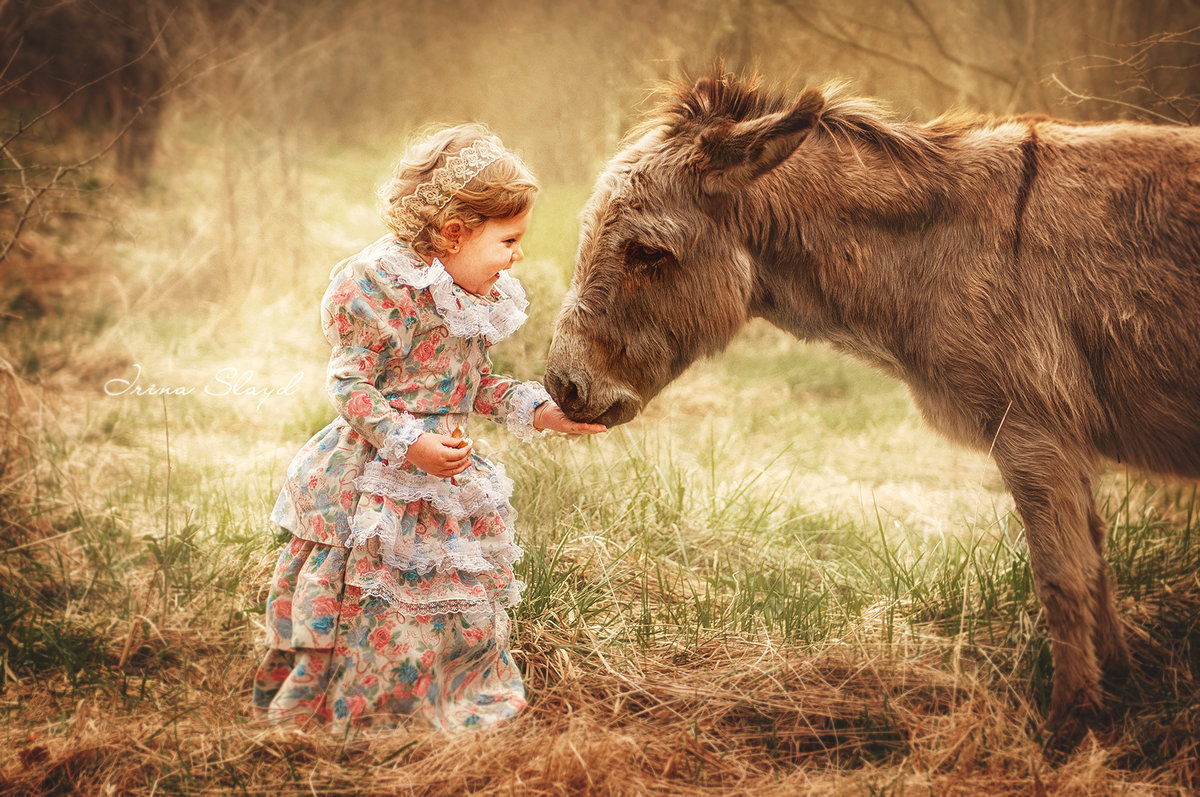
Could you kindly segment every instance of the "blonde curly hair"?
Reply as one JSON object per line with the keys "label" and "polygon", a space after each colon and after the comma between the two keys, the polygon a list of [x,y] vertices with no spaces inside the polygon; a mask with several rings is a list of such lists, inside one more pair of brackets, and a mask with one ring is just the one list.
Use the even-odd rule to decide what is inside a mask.
{"label": "blonde curly hair", "polygon": [[516,156],[506,150],[504,155],[487,165],[467,183],[450,195],[449,202],[440,208],[434,204],[400,204],[410,195],[449,159],[481,139],[495,139],[489,130],[481,124],[462,124],[430,131],[398,161],[391,176],[380,188],[378,194],[383,220],[390,231],[399,238],[408,242],[417,253],[427,258],[446,255],[450,243],[440,232],[447,222],[457,218],[469,231],[477,228],[490,218],[509,218],[523,214],[531,207],[540,187],[527,166]]}

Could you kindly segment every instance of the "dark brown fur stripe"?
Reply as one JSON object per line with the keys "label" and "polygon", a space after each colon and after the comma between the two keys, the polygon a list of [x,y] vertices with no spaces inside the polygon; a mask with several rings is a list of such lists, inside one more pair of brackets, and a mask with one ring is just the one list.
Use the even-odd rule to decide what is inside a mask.
{"label": "dark brown fur stripe", "polygon": [[1020,148],[1022,160],[1022,180],[1017,192],[1015,206],[1013,236],[1013,261],[1019,261],[1021,254],[1022,239],[1027,205],[1034,181],[1037,177],[1040,142],[1037,132],[1036,124],[1030,126],[1028,136],[1022,143]]}

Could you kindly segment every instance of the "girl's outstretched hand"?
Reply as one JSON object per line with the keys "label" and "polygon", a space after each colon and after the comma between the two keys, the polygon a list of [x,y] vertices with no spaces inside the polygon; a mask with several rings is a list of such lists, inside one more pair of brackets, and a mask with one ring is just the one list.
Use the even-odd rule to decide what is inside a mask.
{"label": "girl's outstretched hand", "polygon": [[406,462],[432,475],[444,478],[456,475],[464,471],[470,463],[469,456],[473,446],[469,440],[428,432],[424,432],[408,447]]}
{"label": "girl's outstretched hand", "polygon": [[570,434],[594,434],[607,431],[607,427],[601,424],[577,422],[567,418],[559,406],[554,401],[547,401],[536,408],[533,418],[534,427],[539,430],[550,430]]}

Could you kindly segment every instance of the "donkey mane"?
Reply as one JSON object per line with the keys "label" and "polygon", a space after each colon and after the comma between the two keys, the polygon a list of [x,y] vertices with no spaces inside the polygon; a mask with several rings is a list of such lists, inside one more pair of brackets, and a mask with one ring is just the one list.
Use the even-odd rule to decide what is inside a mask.
{"label": "donkey mane", "polygon": [[694,82],[685,77],[679,83],[666,85],[668,95],[658,111],[661,116],[656,122],[683,124],[689,121],[740,121],[784,110],[790,105],[791,99],[782,89],[764,86],[762,80],[754,75],[742,78],[726,73],[714,72]]}
{"label": "donkey mane", "polygon": [[[880,152],[899,166],[921,169],[940,165],[951,141],[969,125],[965,119],[944,117],[924,126],[903,121],[878,101],[851,95],[846,81],[833,81],[819,88],[825,101],[813,133],[835,146],[847,146],[856,151],[863,148]],[[758,76],[740,77],[717,70],[696,81],[685,78],[664,87],[665,98],[630,138],[637,137],[652,129],[666,126],[669,137],[691,133],[709,126],[738,122],[786,110],[795,103],[797,96],[785,88],[765,85]]]}

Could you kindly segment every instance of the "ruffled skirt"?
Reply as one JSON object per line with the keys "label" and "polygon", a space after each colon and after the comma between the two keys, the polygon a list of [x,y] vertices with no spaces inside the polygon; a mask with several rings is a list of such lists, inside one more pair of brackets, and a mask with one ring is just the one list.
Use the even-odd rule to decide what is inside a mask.
{"label": "ruffled skirt", "polygon": [[[266,619],[269,650],[255,677],[255,705],[270,721],[326,724],[337,734],[363,727],[395,727],[410,721],[442,729],[480,727],[513,716],[525,705],[523,683],[509,651],[511,622],[506,609],[518,603],[522,586],[511,570],[522,554],[512,536],[511,484],[500,467],[474,455],[469,469],[453,479],[439,479],[412,468],[382,462],[365,440],[339,419],[314,437],[296,457],[272,519],[290,528],[294,536],[281,553],[269,592]],[[313,510],[295,506],[298,494],[320,495],[323,489],[341,497],[335,502],[325,498],[318,529],[347,528],[345,542],[311,532]],[[448,419],[432,417],[429,426],[438,430]]]}

